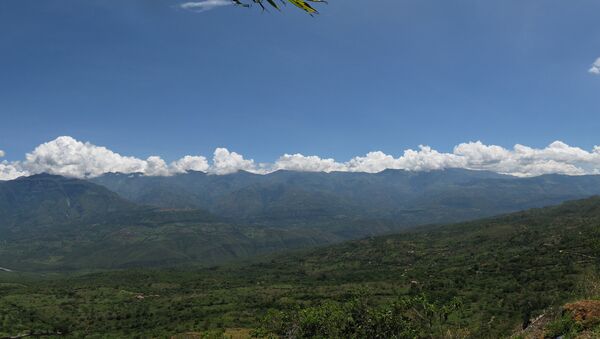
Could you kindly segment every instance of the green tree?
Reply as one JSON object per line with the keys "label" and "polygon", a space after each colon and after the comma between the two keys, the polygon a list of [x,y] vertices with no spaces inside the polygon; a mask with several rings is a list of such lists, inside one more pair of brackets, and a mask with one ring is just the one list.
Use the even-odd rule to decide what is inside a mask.
{"label": "green tree", "polygon": [[285,5],[288,2],[310,14],[316,14],[318,13],[316,9],[310,5],[310,2],[316,3],[315,2],[325,3],[327,2],[324,0],[266,0],[231,0],[237,5],[245,7],[249,7],[251,3],[256,3],[264,9],[266,9],[265,5],[275,8],[279,10],[282,8],[278,2]]}

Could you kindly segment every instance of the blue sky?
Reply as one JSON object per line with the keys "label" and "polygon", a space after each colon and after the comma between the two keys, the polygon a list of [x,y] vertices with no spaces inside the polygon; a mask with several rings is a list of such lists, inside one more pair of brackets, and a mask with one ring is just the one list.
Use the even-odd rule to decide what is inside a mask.
{"label": "blue sky", "polygon": [[314,154],[343,160],[375,150],[396,156],[423,143],[441,151],[450,151],[459,143],[477,140],[509,148],[518,143],[541,148],[556,140],[589,150],[600,142],[600,76],[587,72],[600,54],[600,2],[584,0],[574,2],[547,0],[458,1],[394,0],[331,0],[327,6],[317,6],[321,14],[313,18],[289,6],[282,12],[263,13],[256,8],[223,7],[199,13],[178,8],[183,1],[163,0],[100,1],[94,0],[2,0],[0,4],[0,146],[9,161],[20,159],[38,145],[63,135],[105,146],[118,153],[145,158],[156,153],[169,162],[188,154],[211,155],[216,147],[226,147],[258,161],[271,161],[284,153]]}

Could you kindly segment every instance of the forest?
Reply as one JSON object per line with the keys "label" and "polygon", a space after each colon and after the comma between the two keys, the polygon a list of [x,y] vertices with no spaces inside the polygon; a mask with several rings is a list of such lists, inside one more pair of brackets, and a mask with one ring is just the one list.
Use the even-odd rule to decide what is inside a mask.
{"label": "forest", "polygon": [[165,337],[192,332],[220,337],[234,329],[259,337],[370,337],[374,332],[383,337],[414,338],[495,338],[506,336],[523,327],[547,309],[589,294],[591,281],[597,281],[600,247],[600,197],[454,225],[431,226],[387,236],[372,237],[337,245],[262,257],[246,261],[217,266],[60,273],[1,273],[0,300],[2,335],[7,336],[23,333],[58,333],[67,337]]}

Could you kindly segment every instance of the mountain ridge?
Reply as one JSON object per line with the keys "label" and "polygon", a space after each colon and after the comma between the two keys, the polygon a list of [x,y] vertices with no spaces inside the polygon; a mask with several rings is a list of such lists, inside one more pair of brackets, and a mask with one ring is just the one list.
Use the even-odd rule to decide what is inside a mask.
{"label": "mountain ridge", "polygon": [[350,220],[342,222],[323,220],[301,225],[285,224],[273,227],[232,223],[226,219],[197,208],[162,208],[138,205],[122,198],[104,187],[82,180],[46,174],[42,174],[1,183],[0,186],[0,266],[18,270],[67,270],[167,266],[186,264],[210,265],[280,250],[309,247],[337,242],[366,235],[384,233],[396,229],[396,225],[389,222]]}
{"label": "mountain ridge", "polygon": [[295,222],[320,217],[380,218],[399,221],[408,226],[462,221],[559,203],[563,201],[583,198],[600,193],[600,176],[562,176],[552,175],[527,178],[521,178],[485,171],[472,171],[461,169],[447,169],[438,171],[418,172],[399,170],[386,170],[378,173],[278,171],[264,175],[237,173],[220,176],[194,173],[182,174],[169,177],[133,177],[111,174],[89,180],[106,187],[131,201],[161,207],[175,207],[202,208],[220,216],[246,222],[270,223],[275,222]]}

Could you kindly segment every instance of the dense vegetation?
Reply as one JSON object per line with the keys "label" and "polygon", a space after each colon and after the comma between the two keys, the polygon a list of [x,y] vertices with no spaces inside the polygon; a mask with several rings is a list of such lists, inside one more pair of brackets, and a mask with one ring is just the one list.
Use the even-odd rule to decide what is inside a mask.
{"label": "dense vegetation", "polygon": [[[186,332],[240,328],[253,329],[255,334],[289,334],[293,336],[362,337],[372,330],[404,336],[431,337],[446,335],[455,337],[498,338],[520,328],[548,307],[578,296],[582,279],[597,273],[600,253],[600,197],[561,205],[461,224],[431,227],[395,235],[370,238],[294,254],[267,257],[257,261],[202,269],[129,270],[66,276],[42,276],[5,272],[0,274],[0,335],[13,335],[30,331],[67,333],[75,337],[86,335],[101,337],[160,337]],[[422,322],[413,321],[420,313]]]}

